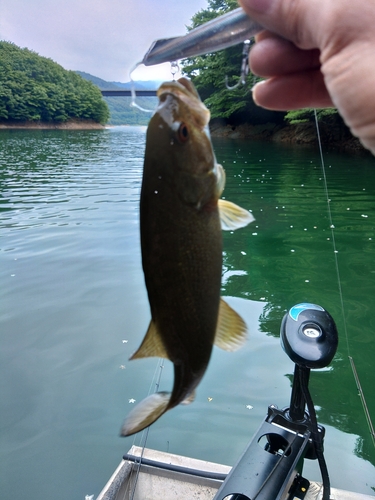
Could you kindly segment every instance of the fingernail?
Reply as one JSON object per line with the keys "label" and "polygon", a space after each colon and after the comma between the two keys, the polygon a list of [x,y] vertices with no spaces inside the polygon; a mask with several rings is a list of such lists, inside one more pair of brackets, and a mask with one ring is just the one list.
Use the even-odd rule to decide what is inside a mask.
{"label": "fingernail", "polygon": [[258,82],[257,82],[252,86],[251,91],[253,92],[256,87],[261,85],[265,83],[265,80],[263,80]]}
{"label": "fingernail", "polygon": [[253,100],[256,105],[260,105],[259,104],[256,97],[256,92],[255,92],[257,88],[265,83],[265,80],[255,83],[251,89],[252,95]]}
{"label": "fingernail", "polygon": [[273,0],[239,0],[239,2],[244,9],[256,12],[263,13],[267,12],[271,6],[273,2]]}

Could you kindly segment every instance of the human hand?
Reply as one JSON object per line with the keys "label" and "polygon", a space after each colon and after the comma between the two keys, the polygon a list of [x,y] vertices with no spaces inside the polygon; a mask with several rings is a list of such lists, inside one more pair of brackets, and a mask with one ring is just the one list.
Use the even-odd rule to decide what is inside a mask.
{"label": "human hand", "polygon": [[278,110],[288,110],[309,107],[336,107],[353,134],[359,138],[365,147],[375,152],[375,0],[359,0],[355,3],[351,0],[238,0],[250,17],[257,21],[267,29],[258,35],[257,41],[250,54],[250,64],[252,72],[267,79],[254,86],[253,94],[255,102],[266,108]]}

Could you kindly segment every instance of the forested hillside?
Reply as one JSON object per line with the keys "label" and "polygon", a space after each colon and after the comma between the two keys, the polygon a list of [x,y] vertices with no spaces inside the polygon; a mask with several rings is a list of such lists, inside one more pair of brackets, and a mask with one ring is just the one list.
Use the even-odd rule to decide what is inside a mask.
{"label": "forested hillside", "polygon": [[94,84],[84,79],[75,72],[66,70],[50,59],[40,56],[36,53],[26,48],[20,48],[12,43],[0,41],[0,121],[33,122],[65,122],[72,119],[85,120],[92,120],[99,123],[106,123],[109,117],[109,110],[98,89]]}

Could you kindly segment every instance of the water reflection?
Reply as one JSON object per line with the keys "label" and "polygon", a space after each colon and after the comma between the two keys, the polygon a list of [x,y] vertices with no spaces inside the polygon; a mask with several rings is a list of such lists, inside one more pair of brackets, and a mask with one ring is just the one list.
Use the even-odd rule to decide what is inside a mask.
{"label": "water reflection", "polygon": [[[131,443],[116,436],[132,399],[142,400],[149,389],[157,360],[127,361],[142,339],[150,318],[140,261],[138,210],[144,147],[145,128],[120,127],[102,131],[0,131],[1,301],[1,384],[0,414],[3,487],[9,496],[36,498],[79,498],[100,490]],[[338,288],[334,254],[319,159],[315,151],[287,149],[261,144],[221,140],[215,146],[218,159],[227,171],[226,198],[253,211],[256,221],[247,228],[224,234],[223,294],[249,323],[250,340],[240,352],[231,355],[216,349],[193,405],[168,412],[150,431],[148,446],[219,462],[234,463],[264,416],[268,404],[288,405],[293,365],[281,349],[278,338],[282,314],[297,302],[307,301],[319,303],[331,313],[339,326],[340,346],[331,370],[315,371],[311,378],[311,389],[321,423],[331,426],[325,443],[335,487],[342,487],[342,461],[354,470],[346,472],[354,490],[371,493],[372,483],[356,472],[359,463],[369,476],[374,471],[375,457],[368,429],[347,358],[349,349],[354,359],[371,414],[375,416],[374,379],[373,304],[375,271],[374,262],[374,159],[326,155],[328,184],[345,310],[345,331]],[[161,388],[169,390],[173,381],[172,369],[166,362]],[[335,453],[344,446],[343,458],[336,459]],[[59,463],[58,471],[50,458],[54,456]],[[20,469],[25,481],[19,482]]]}
{"label": "water reflection", "polygon": [[[344,432],[358,436],[355,454],[375,464],[375,452],[348,359],[348,354],[352,355],[359,367],[361,380],[371,415],[375,418],[374,377],[374,363],[375,345],[373,341],[374,319],[372,312],[375,283],[374,263],[375,249],[375,163],[372,157],[344,157],[330,152],[325,155],[329,202],[326,197],[324,179],[317,152],[303,149],[291,151],[270,146],[265,152],[264,147],[257,144],[250,145],[239,142],[230,149],[226,145],[216,144],[218,159],[224,162],[228,178],[225,196],[252,210],[256,220],[251,230],[224,236],[226,280],[223,286],[225,293],[267,301],[260,319],[260,330],[267,334],[278,336],[282,315],[295,303],[306,301],[321,304],[334,316],[340,335],[340,345],[331,370],[317,371],[312,375],[311,385],[314,401],[319,408],[318,416],[320,423],[332,425]],[[336,258],[344,307],[343,319],[336,264]],[[334,227],[332,235],[327,202],[330,206]]]}

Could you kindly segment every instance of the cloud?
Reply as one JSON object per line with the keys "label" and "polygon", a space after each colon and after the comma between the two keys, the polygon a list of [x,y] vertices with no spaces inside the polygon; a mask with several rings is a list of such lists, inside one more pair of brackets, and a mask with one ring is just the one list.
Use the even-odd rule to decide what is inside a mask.
{"label": "cloud", "polygon": [[[51,58],[67,69],[85,71],[107,80],[127,81],[130,69],[142,58],[154,39],[184,34],[193,14],[207,7],[207,0],[191,0],[187,2],[179,2],[175,0],[0,0],[0,38],[13,42],[22,47],[27,47],[43,56]],[[138,72],[143,79],[152,78],[155,72],[151,67]]]}

